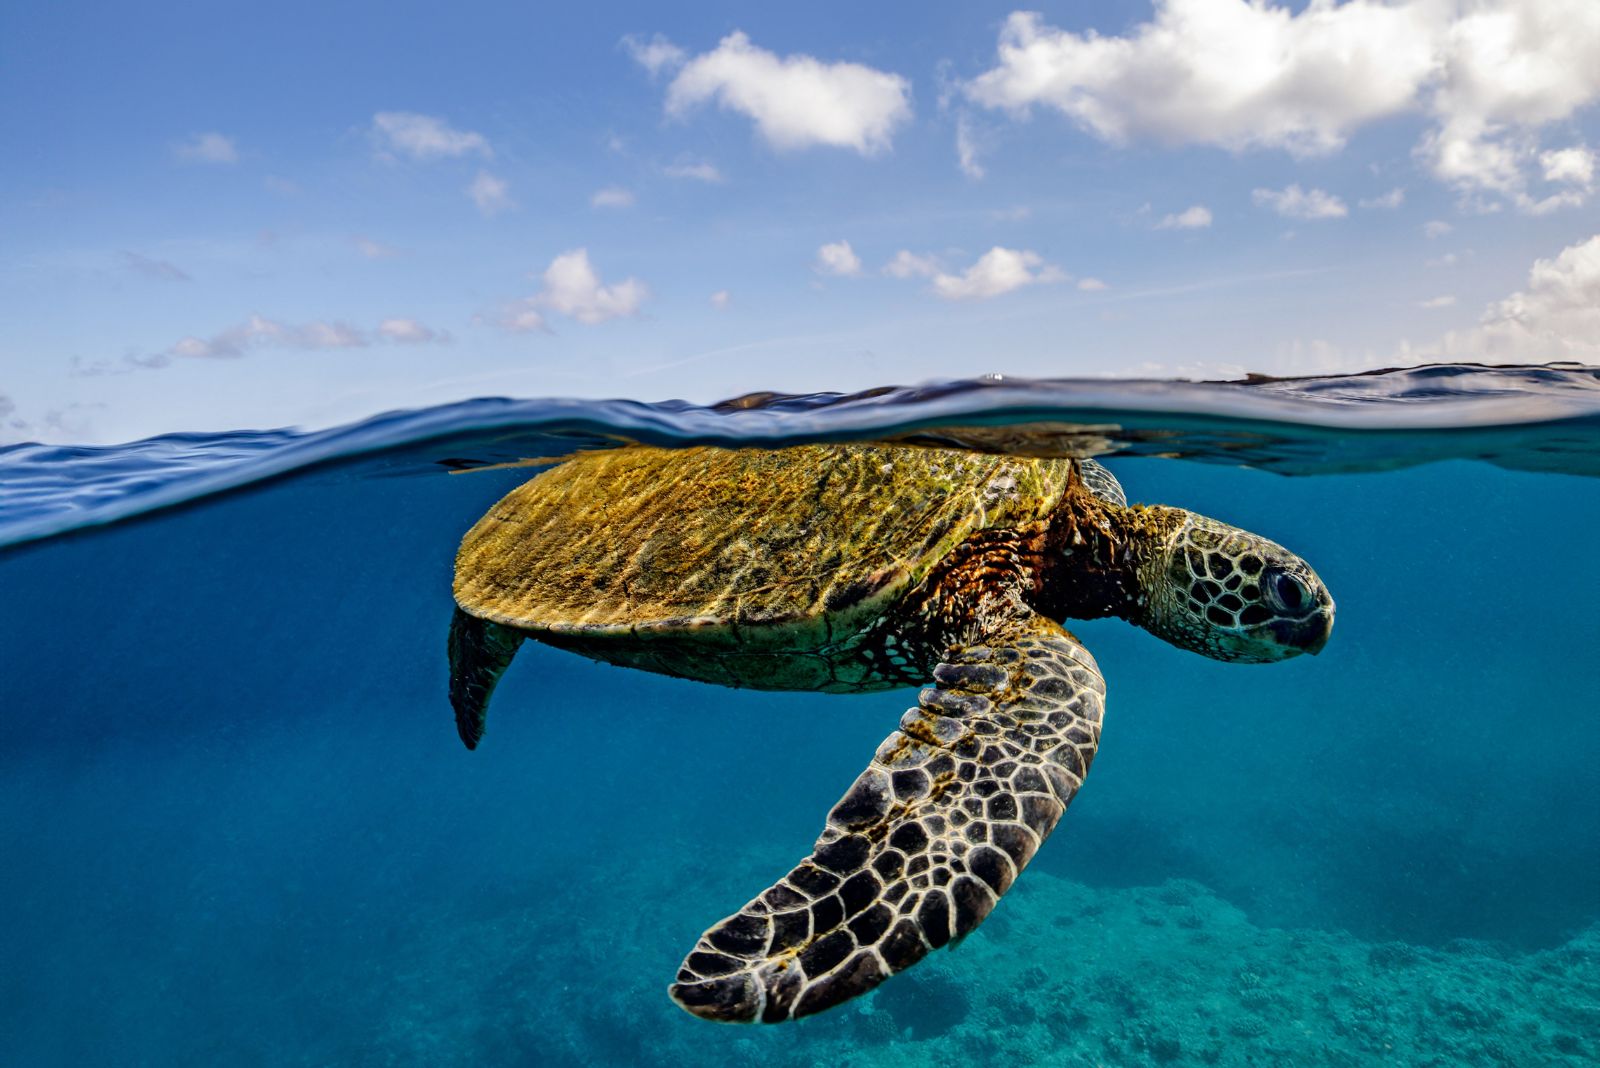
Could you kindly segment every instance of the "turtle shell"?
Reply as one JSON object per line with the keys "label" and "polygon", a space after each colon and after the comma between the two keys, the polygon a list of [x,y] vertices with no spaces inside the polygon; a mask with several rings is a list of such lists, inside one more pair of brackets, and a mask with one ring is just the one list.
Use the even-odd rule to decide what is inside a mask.
{"label": "turtle shell", "polygon": [[457,557],[454,591],[459,606],[473,615],[538,633],[587,637],[680,638],[747,648],[816,647],[858,632],[923,577],[957,544],[978,530],[1032,525],[1048,515],[1072,481],[1072,461],[1022,458],[936,448],[853,444],[804,446],[778,450],[632,447],[586,453],[542,473],[505,496],[465,535]]}

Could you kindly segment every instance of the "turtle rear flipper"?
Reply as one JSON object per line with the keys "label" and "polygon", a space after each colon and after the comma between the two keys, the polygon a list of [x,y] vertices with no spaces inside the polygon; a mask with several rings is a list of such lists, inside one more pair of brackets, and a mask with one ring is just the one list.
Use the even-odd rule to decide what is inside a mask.
{"label": "turtle rear flipper", "polygon": [[450,665],[450,700],[455,712],[458,733],[468,749],[474,749],[483,736],[487,706],[494,689],[525,637],[521,631],[471,615],[458,607],[455,611],[448,638],[448,650]]}
{"label": "turtle rear flipper", "polygon": [[933,672],[937,687],[926,690],[833,810],[812,854],[761,896],[705,933],[685,961],[669,993],[684,1009],[703,1018],[739,1022],[778,1022],[821,1011],[872,989],[935,949],[965,937],[983,921],[1056,824],[1088,770],[1098,745],[1105,687],[1092,656],[1056,622],[1027,614],[976,645],[954,649]]}

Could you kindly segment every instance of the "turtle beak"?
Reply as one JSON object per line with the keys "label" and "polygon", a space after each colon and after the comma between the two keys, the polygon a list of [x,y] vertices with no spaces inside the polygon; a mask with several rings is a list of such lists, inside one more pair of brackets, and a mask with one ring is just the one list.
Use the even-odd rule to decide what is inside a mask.
{"label": "turtle beak", "polygon": [[1329,598],[1316,612],[1302,619],[1277,621],[1271,624],[1271,631],[1278,644],[1290,651],[1282,655],[1293,656],[1302,653],[1317,654],[1324,648],[1331,634],[1334,617],[1334,604]]}
{"label": "turtle beak", "polygon": [[1319,631],[1315,632],[1313,638],[1304,647],[1305,651],[1312,655],[1318,654],[1326,645],[1331,636],[1335,615],[1335,605],[1330,596],[1326,601],[1325,606],[1313,619],[1311,623],[1320,627]]}

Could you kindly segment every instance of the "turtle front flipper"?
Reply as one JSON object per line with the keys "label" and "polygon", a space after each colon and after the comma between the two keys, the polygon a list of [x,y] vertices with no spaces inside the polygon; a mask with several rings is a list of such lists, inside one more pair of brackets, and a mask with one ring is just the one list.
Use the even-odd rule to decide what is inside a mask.
{"label": "turtle front flipper", "polygon": [[448,638],[448,650],[450,666],[450,700],[455,712],[458,733],[468,749],[475,749],[484,734],[487,706],[492,692],[526,636],[521,631],[471,615],[458,607],[455,611]]}
{"label": "turtle front flipper", "polygon": [[1086,774],[1098,744],[1105,690],[1098,668],[1089,653],[1057,623],[1026,614],[985,637],[985,644],[955,648],[933,672],[937,687],[926,690],[830,814],[812,854],[766,892],[705,933],[683,964],[669,993],[684,1009],[703,1018],[737,1022],[779,1022],[821,1011],[866,992],[938,948],[965,937],[983,921],[1056,824]]}

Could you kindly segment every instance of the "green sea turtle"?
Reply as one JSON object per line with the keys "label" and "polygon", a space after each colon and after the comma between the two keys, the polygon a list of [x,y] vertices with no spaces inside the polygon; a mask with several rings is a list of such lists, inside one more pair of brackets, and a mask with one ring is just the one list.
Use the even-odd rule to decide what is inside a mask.
{"label": "green sea turtle", "polygon": [[860,994],[978,927],[1051,831],[1088,772],[1099,738],[1105,687],[1095,661],[1059,621],[1117,615],[1176,645],[1222,660],[1268,662],[1322,649],[1331,631],[1335,604],[1308,564],[1271,541],[1175,507],[1129,507],[1117,479],[1094,461],[1024,458],[938,448],[852,444],[756,450],[626,448],[588,453],[541,473],[503,498],[465,535],[456,560],[450,690],[460,735],[470,749],[480,742],[489,694],[525,637],[615,664],[740,688],[858,692],[931,683],[829,815],[811,854],[762,894],[702,935],[669,991],[688,1012],[716,1020],[777,1022],[814,1013]]}

